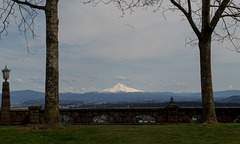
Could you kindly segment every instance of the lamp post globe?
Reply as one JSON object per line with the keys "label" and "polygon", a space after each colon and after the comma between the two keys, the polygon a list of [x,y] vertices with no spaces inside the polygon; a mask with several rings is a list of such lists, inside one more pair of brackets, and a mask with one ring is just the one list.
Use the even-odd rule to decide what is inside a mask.
{"label": "lamp post globe", "polygon": [[8,69],[6,65],[5,67],[6,68],[2,70],[3,76],[3,80],[4,78],[6,82],[8,78],[9,80],[10,70],[12,69]]}

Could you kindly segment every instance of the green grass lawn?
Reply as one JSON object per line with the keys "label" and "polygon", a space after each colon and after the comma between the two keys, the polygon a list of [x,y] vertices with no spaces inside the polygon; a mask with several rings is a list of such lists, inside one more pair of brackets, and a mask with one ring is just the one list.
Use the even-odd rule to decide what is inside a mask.
{"label": "green grass lawn", "polygon": [[240,124],[228,124],[210,125],[188,124],[171,124],[167,125],[68,125],[64,128],[56,130],[28,130],[26,126],[0,126],[0,143],[3,144],[15,144],[13,143],[22,144],[77,144],[240,144]]}

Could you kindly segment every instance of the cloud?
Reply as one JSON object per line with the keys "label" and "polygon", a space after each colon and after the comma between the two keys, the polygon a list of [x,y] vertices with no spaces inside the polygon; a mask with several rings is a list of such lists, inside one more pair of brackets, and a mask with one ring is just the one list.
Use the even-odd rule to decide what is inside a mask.
{"label": "cloud", "polygon": [[45,80],[43,78],[39,77],[31,77],[30,80],[34,83],[44,84]]}
{"label": "cloud", "polygon": [[86,90],[94,92],[100,91],[100,89],[93,87],[91,87]]}
{"label": "cloud", "polygon": [[[178,29],[171,30],[177,25],[170,20],[168,21],[163,21],[159,19],[161,16],[157,14],[153,14],[151,10],[146,11],[142,10],[136,10],[136,12],[131,15],[126,15],[122,18],[118,17],[122,15],[120,11],[112,5],[101,5],[94,7],[88,5],[84,6],[80,3],[76,3],[62,2],[61,4],[63,9],[60,13],[60,42],[69,45],[74,44],[80,48],[72,55],[73,57],[81,55],[85,55],[103,59],[114,60],[126,59],[145,58],[161,56],[172,56],[177,52],[181,52],[178,47],[173,46],[172,40],[183,48],[185,41],[182,37],[182,33],[187,33],[185,24],[178,24]],[[178,39],[173,39],[172,34],[179,35]],[[130,29],[126,24],[136,27],[134,29]],[[74,22],[69,22],[72,21],[75,16]],[[173,13],[171,16],[176,17]]]}
{"label": "cloud", "polygon": [[[121,18],[121,11],[116,8],[115,5],[107,5],[101,4],[96,7],[89,5],[85,5],[77,1],[69,0],[71,1],[59,1],[59,17],[60,21],[59,34],[59,44],[60,91],[81,92],[95,91],[111,87],[118,81],[130,86],[147,91],[200,91],[199,56],[198,48],[193,48],[185,47],[185,38],[192,35],[192,31],[187,21],[181,21],[180,12],[171,12],[167,13],[167,20],[164,20],[161,12],[153,13],[150,6],[148,10],[136,9],[134,13],[125,15]],[[26,43],[23,35],[10,28],[8,37],[1,39],[1,49],[0,58],[2,69],[6,63],[12,69],[10,79],[18,83],[24,80],[24,85],[16,84],[12,84],[12,90],[21,89],[28,89],[44,91],[45,77],[45,51],[45,22],[43,13],[40,14],[36,22],[36,33],[41,36],[33,40],[29,40],[30,51],[36,55],[29,55],[26,48]],[[238,86],[240,81],[235,78],[240,72],[239,62],[240,60],[239,53],[235,53],[227,49],[233,47],[228,44],[220,46],[213,42],[213,71],[214,89],[218,90],[234,88]]]}
{"label": "cloud", "polygon": [[216,45],[218,44],[213,45],[212,54],[213,52],[212,60],[214,65],[215,64],[224,64],[235,63],[239,63],[240,59],[240,53],[236,52],[232,50],[228,50],[233,48],[234,47],[230,44],[227,44],[227,43],[223,45]]}
{"label": "cloud", "polygon": [[228,86],[229,89],[233,89],[233,86],[231,85]]}
{"label": "cloud", "polygon": [[96,76],[90,76],[87,78],[91,80],[89,81],[94,81],[98,79],[98,77]]}
{"label": "cloud", "polygon": [[14,80],[20,83],[24,83],[24,80],[23,80],[19,78],[18,78]]}
{"label": "cloud", "polygon": [[179,86],[185,86],[185,83],[177,82],[176,81],[176,85]]}
{"label": "cloud", "polygon": [[152,83],[152,82],[145,80],[141,82],[144,83],[142,84],[149,86],[149,87],[153,87],[155,85],[153,84]]}
{"label": "cloud", "polygon": [[6,56],[6,59],[11,60],[19,60],[19,58],[15,57]]}
{"label": "cloud", "polygon": [[71,92],[71,93],[75,92],[73,87],[63,87],[60,89],[60,93],[62,93]]}
{"label": "cloud", "polygon": [[34,89],[40,92],[45,92],[45,86],[44,85],[40,86],[41,85],[37,86],[37,89]]}
{"label": "cloud", "polygon": [[118,76],[114,78],[114,80],[121,81],[127,81],[128,79],[126,77],[122,76]]}

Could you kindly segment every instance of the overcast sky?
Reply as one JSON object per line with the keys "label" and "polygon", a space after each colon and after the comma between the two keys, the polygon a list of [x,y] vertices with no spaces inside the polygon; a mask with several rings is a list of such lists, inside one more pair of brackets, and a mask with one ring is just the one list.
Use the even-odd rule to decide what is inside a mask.
{"label": "overcast sky", "polygon": [[[136,9],[134,13],[125,15],[121,18],[121,12],[113,5],[101,5],[94,7],[91,5],[84,5],[77,0],[59,1],[59,13],[60,25],[59,29],[60,75],[60,92],[75,92],[80,93],[100,90],[112,87],[119,82],[129,87],[142,90],[148,92],[163,92],[167,91],[176,92],[200,92],[200,80],[199,57],[198,47],[185,46],[185,38],[194,36],[186,20],[183,22],[179,12],[170,12],[166,13],[167,19],[165,20],[161,12],[153,12],[153,9],[144,10],[140,9]],[[10,79],[11,91],[22,90],[26,89],[40,91],[44,92],[45,78],[45,22],[43,13],[39,12],[39,16],[36,22],[36,31],[38,36],[34,39],[29,39],[29,47],[30,51],[33,55],[29,54],[26,48],[26,43],[23,34],[18,32],[14,23],[8,28],[9,32],[8,36],[1,39],[0,66],[2,70],[6,64],[11,70]],[[240,54],[239,54],[228,49],[233,49],[230,44],[220,45],[213,43],[212,58],[213,80],[214,91],[231,90],[240,90]]]}

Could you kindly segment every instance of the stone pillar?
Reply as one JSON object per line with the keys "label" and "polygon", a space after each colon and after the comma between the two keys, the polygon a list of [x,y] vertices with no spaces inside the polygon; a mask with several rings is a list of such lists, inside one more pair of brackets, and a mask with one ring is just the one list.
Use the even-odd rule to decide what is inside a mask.
{"label": "stone pillar", "polygon": [[176,104],[170,104],[166,107],[167,111],[167,122],[170,123],[178,123],[178,105]]}
{"label": "stone pillar", "polygon": [[1,125],[9,125],[11,124],[10,111],[10,93],[9,82],[5,81],[4,83],[3,81],[2,92],[2,97],[1,112]]}
{"label": "stone pillar", "polygon": [[33,105],[29,107],[28,106],[29,112],[29,124],[40,124],[40,114],[41,106],[39,105]]}

